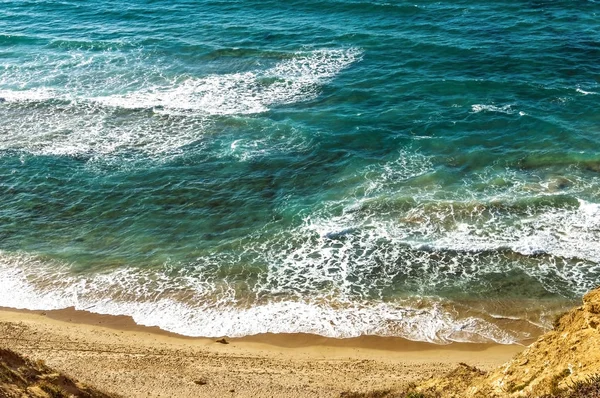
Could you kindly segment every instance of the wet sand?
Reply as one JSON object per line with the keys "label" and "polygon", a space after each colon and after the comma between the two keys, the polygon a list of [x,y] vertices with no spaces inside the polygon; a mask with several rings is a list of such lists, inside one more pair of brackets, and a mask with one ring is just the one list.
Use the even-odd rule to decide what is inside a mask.
{"label": "wet sand", "polygon": [[132,397],[338,397],[342,391],[364,391],[395,388],[409,382],[442,374],[462,362],[488,370],[505,362],[526,347],[517,345],[452,343],[447,345],[413,342],[404,339],[370,336],[347,339],[334,339],[304,334],[267,334],[227,340],[228,344],[217,343],[216,339],[184,337],[155,328],[137,325],[130,317],[103,315],[69,309],[50,311],[35,311],[0,308],[0,346],[13,349],[35,359],[43,359],[46,364],[106,391]]}

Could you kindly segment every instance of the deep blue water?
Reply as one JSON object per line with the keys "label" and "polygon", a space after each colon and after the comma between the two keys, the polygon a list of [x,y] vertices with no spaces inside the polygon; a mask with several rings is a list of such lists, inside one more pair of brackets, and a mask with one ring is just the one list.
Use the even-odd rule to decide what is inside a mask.
{"label": "deep blue water", "polygon": [[600,4],[596,1],[508,1],[396,2],[335,0],[309,1],[4,1],[0,1],[0,306],[40,309],[74,307],[97,312],[132,315],[137,322],[189,335],[236,336],[266,332],[307,332],[343,338],[363,334],[391,335],[426,341],[521,341],[541,332],[554,316],[600,282]]}

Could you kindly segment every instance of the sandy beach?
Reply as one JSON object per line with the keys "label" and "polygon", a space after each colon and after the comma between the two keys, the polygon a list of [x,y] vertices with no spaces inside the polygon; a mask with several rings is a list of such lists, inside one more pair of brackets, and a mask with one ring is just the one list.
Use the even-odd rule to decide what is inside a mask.
{"label": "sandy beach", "polygon": [[111,393],[134,397],[335,397],[346,391],[366,391],[391,388],[448,371],[461,362],[489,371],[523,350],[524,346],[489,344],[462,344],[440,345],[412,342],[399,338],[365,337],[349,339],[332,339],[311,335],[260,335],[237,339],[227,339],[228,344],[217,343],[216,339],[190,338],[135,324],[131,318],[101,315],[70,309],[51,311],[28,311],[3,308],[0,312],[0,345],[22,353],[34,359],[43,359],[48,365]]}

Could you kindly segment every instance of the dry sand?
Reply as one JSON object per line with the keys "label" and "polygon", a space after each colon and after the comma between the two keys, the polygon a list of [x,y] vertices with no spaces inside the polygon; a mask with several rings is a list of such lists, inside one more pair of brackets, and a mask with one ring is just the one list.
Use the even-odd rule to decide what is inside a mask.
{"label": "dry sand", "polygon": [[106,391],[129,397],[338,397],[342,391],[363,391],[392,388],[405,383],[438,375],[453,368],[461,361],[488,371],[507,361],[526,347],[515,345],[477,344],[453,344],[445,346],[412,342],[397,338],[367,337],[348,339],[332,339],[303,334],[273,335],[267,334],[238,339],[228,339],[229,344],[219,344],[213,339],[185,337],[137,325],[128,317],[105,316],[70,309],[44,312],[0,309],[0,346],[12,349],[35,359],[42,359],[50,366]]}

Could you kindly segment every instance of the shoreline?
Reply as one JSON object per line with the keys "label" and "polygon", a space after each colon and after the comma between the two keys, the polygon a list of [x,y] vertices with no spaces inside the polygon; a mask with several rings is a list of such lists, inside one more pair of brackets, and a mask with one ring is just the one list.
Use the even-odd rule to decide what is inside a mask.
{"label": "shoreline", "polygon": [[314,396],[337,397],[341,392],[391,388],[448,371],[461,362],[487,370],[497,367],[525,349],[525,345],[503,345],[496,343],[453,343],[446,345],[411,341],[396,337],[363,336],[354,338],[339,339],[307,334],[267,334],[227,339],[229,344],[218,344],[215,338],[182,336],[153,327],[138,325],[128,316],[103,315],[72,309],[40,311],[0,307],[0,346],[13,349],[36,359],[43,359],[48,365],[107,391],[131,397],[154,396],[279,396],[302,397]]}
{"label": "shoreline", "polygon": [[53,310],[35,310],[0,306],[0,312],[40,315],[51,320],[68,323],[103,327],[117,330],[145,332],[179,339],[192,340],[207,340],[214,341],[225,337],[228,341],[246,343],[262,343],[274,346],[289,348],[295,348],[315,346],[327,346],[332,347],[378,349],[388,351],[460,350],[465,351],[479,351],[496,346],[515,346],[526,347],[535,342],[539,335],[534,336],[519,343],[505,344],[494,342],[477,343],[473,342],[457,342],[453,341],[446,344],[412,340],[401,337],[391,336],[367,335],[346,338],[330,337],[308,333],[273,333],[269,332],[240,337],[218,336],[213,337],[199,336],[189,336],[165,330],[157,326],[148,326],[136,323],[130,315],[124,315],[102,314],[85,310],[78,310],[73,307]]}

